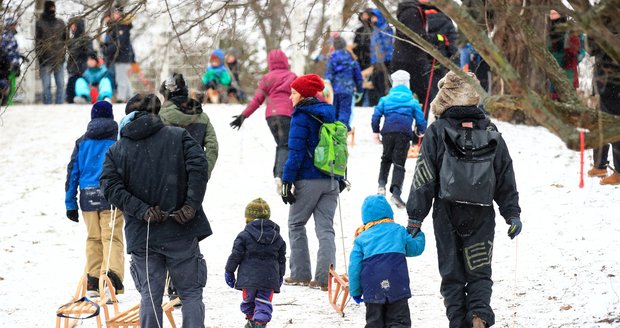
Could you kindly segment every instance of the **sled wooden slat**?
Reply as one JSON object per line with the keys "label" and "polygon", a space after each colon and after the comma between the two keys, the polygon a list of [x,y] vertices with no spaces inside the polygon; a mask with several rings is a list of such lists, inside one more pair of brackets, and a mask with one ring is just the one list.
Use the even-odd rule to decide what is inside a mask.
{"label": "sled wooden slat", "polygon": [[344,317],[344,309],[347,303],[349,295],[349,282],[347,274],[339,275],[334,269],[333,265],[330,265],[329,271],[328,288],[328,298],[330,303],[336,312]]}
{"label": "sled wooden slat", "polygon": [[[67,305],[60,308],[56,311],[56,327],[60,328],[63,322],[65,328],[74,327],[78,321],[77,319],[67,318],[61,316],[68,316],[78,318],[87,317],[93,314],[97,311],[97,307],[90,302],[82,301],[78,302],[78,300],[84,297],[87,291],[87,275],[83,275],[80,280],[73,298],[69,301]],[[99,289],[102,296],[93,300],[99,307],[99,313],[94,317],[97,323],[97,327],[102,327],[101,315],[103,312],[105,321],[109,318],[108,299],[105,292],[105,288],[107,288],[110,295],[110,299],[113,305],[114,313],[115,315],[118,311],[118,303],[113,286],[107,275],[102,275],[99,279]]]}
{"label": "sled wooden slat", "polygon": [[[125,327],[129,328],[134,327],[140,327],[140,319],[139,315],[140,305],[138,304],[129,309],[117,314],[113,317],[107,321],[107,328],[118,328]],[[173,300],[163,304],[162,309],[169,321],[171,326],[175,328],[177,327],[171,312],[174,310],[174,306],[180,303],[180,299],[177,298]]]}

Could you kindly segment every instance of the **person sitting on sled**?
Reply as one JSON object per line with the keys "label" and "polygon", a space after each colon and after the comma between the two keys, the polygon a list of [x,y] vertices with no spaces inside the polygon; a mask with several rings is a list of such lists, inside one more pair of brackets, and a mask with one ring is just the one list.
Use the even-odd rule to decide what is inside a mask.
{"label": "person sitting on sled", "polygon": [[109,103],[113,95],[112,84],[108,76],[108,71],[105,65],[100,63],[96,53],[93,52],[88,55],[87,68],[83,74],[83,76],[76,81],[75,88],[75,94],[74,103],[84,103],[88,102],[92,103],[98,100],[107,100]]}
{"label": "person sitting on sled", "polygon": [[[246,316],[247,322],[245,328],[265,327],[271,319],[273,309],[271,301],[274,293],[279,293],[285,272],[286,258],[286,244],[280,234],[280,228],[276,223],[270,220],[270,207],[261,197],[249,202],[245,209],[246,225],[244,229],[235,239],[232,252],[227,261],[225,269],[225,280],[228,286],[243,291],[243,301],[241,305],[241,310]],[[235,272],[238,268],[237,280],[235,278]]]}
{"label": "person sitting on sled", "polygon": [[406,258],[420,255],[425,249],[425,237],[422,231],[414,237],[408,233],[406,228],[394,222],[394,213],[384,195],[372,195],[365,198],[362,208],[362,217],[363,225],[357,229],[353,248],[350,255],[350,265],[348,270],[350,294],[357,304],[364,302],[366,306],[366,328],[373,327],[411,327],[411,321],[408,300],[411,296],[409,274]]}
{"label": "person sitting on sled", "polygon": [[207,91],[208,101],[212,103],[227,103],[227,91],[231,85],[232,81],[231,75],[230,73],[224,64],[224,51],[220,49],[216,49],[212,53],[209,60],[209,64],[201,80]]}

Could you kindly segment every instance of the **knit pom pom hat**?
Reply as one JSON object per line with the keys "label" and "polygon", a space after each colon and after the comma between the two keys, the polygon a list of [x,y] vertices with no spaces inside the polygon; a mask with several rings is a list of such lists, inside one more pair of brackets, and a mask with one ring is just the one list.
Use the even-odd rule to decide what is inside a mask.
{"label": "knit pom pom hat", "polygon": [[107,101],[103,100],[99,101],[97,101],[93,106],[91,110],[91,119],[100,118],[113,118],[113,113],[112,104]]}
{"label": "knit pom pom hat", "polygon": [[307,74],[309,75],[304,75],[297,78],[291,83],[291,88],[298,92],[304,98],[316,96],[317,93],[322,92],[325,87],[324,83],[320,76],[313,74]]}
{"label": "knit pom pom hat", "polygon": [[245,211],[246,224],[251,222],[256,219],[270,219],[270,208],[267,202],[261,198],[258,198],[253,200],[246,206]]}

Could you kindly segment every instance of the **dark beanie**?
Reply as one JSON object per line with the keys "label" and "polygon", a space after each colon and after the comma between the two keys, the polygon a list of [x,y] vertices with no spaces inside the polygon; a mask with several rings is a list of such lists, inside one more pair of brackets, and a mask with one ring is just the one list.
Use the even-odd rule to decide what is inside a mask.
{"label": "dark beanie", "polygon": [[52,12],[51,9],[53,7],[55,7],[55,2],[53,1],[47,0],[49,1],[45,1],[44,6],[44,13],[48,13]]}
{"label": "dark beanie", "polygon": [[320,76],[313,74],[307,74],[309,75],[304,75],[297,78],[291,83],[291,88],[298,92],[301,96],[305,98],[309,97],[313,97],[317,95],[317,93],[322,92],[325,87],[324,83]]}
{"label": "dark beanie", "polygon": [[100,118],[113,118],[113,113],[112,104],[107,101],[103,100],[101,100],[96,102],[93,106],[91,110],[91,119]]}
{"label": "dark beanie", "polygon": [[252,221],[256,219],[270,219],[270,208],[266,201],[261,198],[257,198],[252,201],[246,206],[245,213],[246,223],[250,223]]}
{"label": "dark beanie", "polygon": [[160,93],[165,97],[163,98],[169,99],[174,97],[181,96],[188,97],[188,91],[186,83],[182,74],[177,73],[173,73],[172,75],[165,80],[160,88]]}
{"label": "dark beanie", "polygon": [[125,110],[126,115],[136,111],[144,111],[152,113],[158,115],[161,108],[161,103],[159,99],[156,95],[152,94],[145,95],[141,94],[137,94],[128,100]]}
{"label": "dark beanie", "polygon": [[341,50],[346,48],[347,44],[345,40],[341,37],[335,37],[333,41],[334,48],[337,50]]}

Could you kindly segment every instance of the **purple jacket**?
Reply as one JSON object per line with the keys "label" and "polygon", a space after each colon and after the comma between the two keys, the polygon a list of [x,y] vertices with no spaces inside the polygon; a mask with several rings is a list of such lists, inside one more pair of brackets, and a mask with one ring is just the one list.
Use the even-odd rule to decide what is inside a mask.
{"label": "purple jacket", "polygon": [[289,70],[289,66],[288,59],[285,53],[280,50],[271,50],[268,55],[268,67],[270,72],[264,75],[260,81],[254,96],[242,114],[246,118],[253,114],[264,101],[267,99],[265,116],[268,118],[274,116],[292,116],[293,105],[290,99],[291,91],[290,85],[297,76]]}

